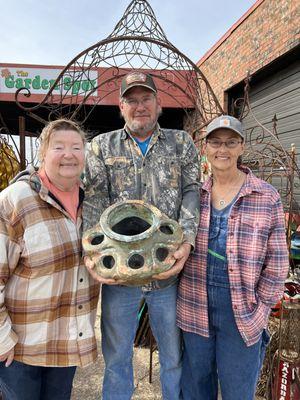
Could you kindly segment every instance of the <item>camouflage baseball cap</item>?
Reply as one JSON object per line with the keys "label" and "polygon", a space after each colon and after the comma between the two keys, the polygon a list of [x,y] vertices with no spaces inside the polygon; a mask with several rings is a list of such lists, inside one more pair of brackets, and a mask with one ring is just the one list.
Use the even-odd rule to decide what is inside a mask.
{"label": "camouflage baseball cap", "polygon": [[235,132],[244,140],[243,127],[240,121],[234,117],[227,115],[223,115],[216,118],[209,123],[207,127],[206,133],[206,137],[216,130],[222,128],[231,130]]}
{"label": "camouflage baseball cap", "polygon": [[148,74],[144,74],[143,72],[135,71],[136,72],[131,72],[128,74],[122,79],[120,91],[120,96],[123,97],[126,92],[133,87],[139,86],[147,88],[151,90],[155,93],[157,93],[157,90],[154,82],[152,77]]}

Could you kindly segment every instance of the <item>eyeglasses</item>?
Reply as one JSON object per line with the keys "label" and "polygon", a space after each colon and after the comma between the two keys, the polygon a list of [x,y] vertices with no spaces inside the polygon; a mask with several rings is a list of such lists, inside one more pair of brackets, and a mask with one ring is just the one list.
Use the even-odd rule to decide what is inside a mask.
{"label": "eyeglasses", "polygon": [[238,145],[238,144],[242,143],[242,141],[235,139],[231,139],[226,141],[222,141],[217,139],[208,139],[207,142],[209,143],[211,147],[216,148],[216,149],[221,147],[224,144],[226,148],[233,149],[237,147]]}
{"label": "eyeglasses", "polygon": [[150,107],[148,106],[152,105],[153,101],[155,98],[155,96],[148,96],[139,100],[135,98],[123,98],[123,102],[124,102],[129,106],[133,108],[136,108],[140,104],[145,107]]}

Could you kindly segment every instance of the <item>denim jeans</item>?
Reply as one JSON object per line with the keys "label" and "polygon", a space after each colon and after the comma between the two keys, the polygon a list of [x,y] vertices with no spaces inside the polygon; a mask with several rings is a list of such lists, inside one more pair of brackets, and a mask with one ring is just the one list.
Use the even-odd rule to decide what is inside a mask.
{"label": "denim jeans", "polygon": [[209,326],[209,338],[183,331],[183,341],[184,345],[183,358],[182,387],[184,400],[217,400],[218,392],[218,379],[221,387],[222,400],[254,400],[256,384],[264,357],[266,347],[268,340],[268,333],[264,331],[259,341],[251,346],[247,347],[238,330],[233,313],[227,268],[227,262],[208,255],[208,262],[207,286],[208,302]]}
{"label": "denim jeans", "polygon": [[144,297],[147,302],[150,324],[159,349],[160,376],[163,400],[180,400],[181,356],[181,338],[180,331],[176,325],[176,306],[177,284],[163,289],[147,290],[141,287],[112,286],[102,285],[102,316],[101,320],[102,340],[102,350],[105,362],[105,370],[103,384],[103,400],[130,400],[134,390],[132,358],[134,339],[138,324],[138,312],[141,299]]}
{"label": "denim jeans", "polygon": [[48,367],[32,366],[20,362],[14,361],[9,367],[5,367],[5,362],[0,362],[0,395],[2,391],[3,400],[69,400],[71,396],[73,378],[77,367]]}

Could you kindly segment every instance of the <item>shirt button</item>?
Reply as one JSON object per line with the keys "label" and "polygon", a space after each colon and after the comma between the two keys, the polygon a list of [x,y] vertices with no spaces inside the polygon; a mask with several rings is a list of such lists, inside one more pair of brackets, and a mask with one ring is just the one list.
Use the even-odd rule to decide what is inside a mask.
{"label": "shirt button", "polygon": [[229,271],[232,272],[233,272],[233,268],[230,268]]}
{"label": "shirt button", "polygon": [[81,278],[80,277],[79,282],[83,282],[83,278]]}
{"label": "shirt button", "polygon": [[237,304],[236,306],[235,304],[233,308],[236,310],[237,308]]}
{"label": "shirt button", "polygon": [[82,337],[83,335],[83,333],[81,331],[79,334],[79,337]]}
{"label": "shirt button", "polygon": [[81,305],[79,305],[78,308],[81,309],[84,307]]}

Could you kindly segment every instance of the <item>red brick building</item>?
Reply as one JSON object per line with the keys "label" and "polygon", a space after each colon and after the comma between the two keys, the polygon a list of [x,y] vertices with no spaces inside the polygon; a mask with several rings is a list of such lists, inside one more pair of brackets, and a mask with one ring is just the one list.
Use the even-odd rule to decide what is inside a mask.
{"label": "red brick building", "polygon": [[298,1],[292,0],[258,0],[220,39],[199,61],[197,64],[205,75],[219,100],[226,110],[228,110],[228,91],[246,78],[248,71],[253,75],[260,71],[265,67],[296,50],[299,58],[300,54],[299,43],[300,45],[300,5]]}
{"label": "red brick building", "polygon": [[[300,146],[300,2],[293,0],[257,0],[255,4],[241,17],[199,61],[198,65],[208,80],[225,112],[240,117],[242,107],[235,101],[244,96],[244,81],[249,71],[251,75],[249,97],[252,112],[248,113],[243,120],[246,131],[246,139],[248,144],[251,136],[251,144],[255,143],[252,138],[262,137],[262,130],[255,118],[268,129],[273,130],[273,121],[275,114],[277,121],[277,131],[280,142],[285,149],[290,151],[294,143],[299,166]],[[294,185],[294,191],[298,204],[300,204],[299,176]],[[273,184],[280,187],[280,183],[274,180]]]}

